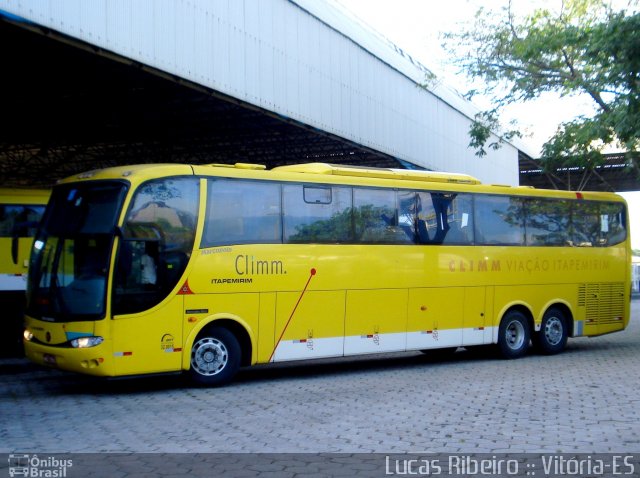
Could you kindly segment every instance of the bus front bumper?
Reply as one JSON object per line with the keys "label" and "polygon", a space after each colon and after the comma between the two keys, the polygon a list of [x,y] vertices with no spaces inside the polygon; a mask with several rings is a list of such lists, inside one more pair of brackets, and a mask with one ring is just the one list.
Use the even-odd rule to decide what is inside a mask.
{"label": "bus front bumper", "polygon": [[85,348],[57,347],[24,340],[24,344],[25,354],[28,359],[37,364],[52,368],[84,374],[107,377],[113,375],[113,364],[108,352],[111,345],[105,342],[95,347]]}

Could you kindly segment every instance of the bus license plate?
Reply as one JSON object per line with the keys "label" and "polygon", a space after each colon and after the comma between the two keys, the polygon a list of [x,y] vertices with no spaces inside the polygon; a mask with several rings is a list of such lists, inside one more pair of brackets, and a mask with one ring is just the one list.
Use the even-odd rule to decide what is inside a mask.
{"label": "bus license plate", "polygon": [[45,354],[44,353],[43,358],[44,363],[51,365],[56,365],[56,357],[53,355],[49,354]]}

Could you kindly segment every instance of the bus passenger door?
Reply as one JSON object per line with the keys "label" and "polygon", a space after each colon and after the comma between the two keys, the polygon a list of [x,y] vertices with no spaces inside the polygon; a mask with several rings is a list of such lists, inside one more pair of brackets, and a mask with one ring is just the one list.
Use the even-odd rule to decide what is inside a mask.
{"label": "bus passenger door", "polygon": [[378,289],[376,290],[347,290],[347,298],[345,324],[345,355],[351,355],[365,353],[373,353],[406,350],[407,302],[407,289]]}
{"label": "bus passenger door", "polygon": [[147,181],[137,189],[132,199],[123,226],[117,229],[117,251],[114,275],[112,309],[113,317],[113,348],[116,374],[149,373],[180,370],[182,363],[184,300],[179,284],[185,284],[185,272],[192,256],[200,201],[199,179],[195,177],[168,177]]}
{"label": "bus passenger door", "polygon": [[409,290],[407,345],[407,350],[421,350],[433,348],[458,347],[462,345],[463,321],[464,287],[448,287],[446,288],[418,288]]}

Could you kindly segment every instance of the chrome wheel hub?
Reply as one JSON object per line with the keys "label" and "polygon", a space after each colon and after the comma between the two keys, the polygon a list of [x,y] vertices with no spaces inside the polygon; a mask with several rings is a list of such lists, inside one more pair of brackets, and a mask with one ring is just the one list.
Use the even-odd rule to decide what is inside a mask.
{"label": "chrome wheel hub", "polygon": [[553,346],[557,345],[562,341],[563,333],[563,323],[558,317],[552,317],[547,320],[545,324],[544,331],[545,338],[548,343]]}
{"label": "chrome wheel hub", "polygon": [[513,350],[518,350],[523,346],[525,337],[525,331],[523,325],[518,321],[511,321],[507,326],[505,330],[505,341],[509,348]]}
{"label": "chrome wheel hub", "polygon": [[229,360],[229,354],[227,348],[224,343],[216,338],[206,337],[197,341],[194,345],[191,354],[191,366],[193,370],[202,375],[211,376],[218,374],[225,368]]}

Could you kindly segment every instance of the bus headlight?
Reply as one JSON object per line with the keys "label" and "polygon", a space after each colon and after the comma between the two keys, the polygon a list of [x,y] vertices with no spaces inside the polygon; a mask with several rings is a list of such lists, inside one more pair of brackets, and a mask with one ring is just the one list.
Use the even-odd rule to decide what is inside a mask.
{"label": "bus headlight", "polygon": [[75,348],[85,348],[94,347],[102,343],[104,339],[98,336],[92,336],[90,337],[83,337],[74,339],[70,341],[71,346]]}
{"label": "bus headlight", "polygon": [[27,329],[25,329],[23,333],[23,338],[24,336],[25,341],[31,341],[33,337],[33,334]]}

